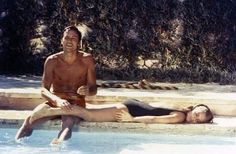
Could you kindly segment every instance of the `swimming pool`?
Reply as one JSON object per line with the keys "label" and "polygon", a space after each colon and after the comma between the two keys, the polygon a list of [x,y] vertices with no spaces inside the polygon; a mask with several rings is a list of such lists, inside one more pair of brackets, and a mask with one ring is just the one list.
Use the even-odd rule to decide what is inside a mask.
{"label": "swimming pool", "polygon": [[133,133],[111,132],[73,132],[73,136],[70,140],[65,142],[59,147],[54,146],[50,146],[50,143],[53,138],[57,136],[58,131],[42,130],[35,130],[31,137],[23,139],[23,140],[17,143],[14,139],[17,129],[8,129],[2,128],[4,129],[0,129],[0,153],[3,154],[50,154],[54,153],[59,154],[65,153],[70,154],[139,154],[143,153],[152,154],[161,153],[159,154],[168,153],[175,153],[183,154],[191,152],[191,154],[200,154],[219,153],[219,154],[224,152],[228,154],[236,152],[236,137],[204,136],[197,135],[192,136],[182,135],[164,135],[156,133]]}

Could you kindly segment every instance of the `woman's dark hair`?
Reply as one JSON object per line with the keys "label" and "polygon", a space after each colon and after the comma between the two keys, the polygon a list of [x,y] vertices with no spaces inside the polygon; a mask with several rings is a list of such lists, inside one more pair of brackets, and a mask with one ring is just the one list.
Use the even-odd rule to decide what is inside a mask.
{"label": "woman's dark hair", "polygon": [[203,123],[207,123],[212,122],[213,118],[214,118],[213,115],[213,114],[208,106],[204,104],[199,104],[195,106],[191,109],[193,110],[197,107],[198,107],[202,106],[206,108],[206,113],[205,111],[206,119]]}
{"label": "woman's dark hair", "polygon": [[199,123],[208,123],[212,122],[213,118],[214,118],[213,115],[213,114],[208,106],[204,104],[199,104],[195,106],[190,106],[186,108],[184,108],[178,111],[184,112],[186,114],[191,111],[198,107],[201,107],[202,106],[206,108],[205,114],[206,118],[205,121]]}
{"label": "woman's dark hair", "polygon": [[72,30],[76,32],[78,36],[78,39],[81,40],[82,38],[82,34],[81,33],[76,26],[69,26],[65,28],[64,31],[64,32]]}

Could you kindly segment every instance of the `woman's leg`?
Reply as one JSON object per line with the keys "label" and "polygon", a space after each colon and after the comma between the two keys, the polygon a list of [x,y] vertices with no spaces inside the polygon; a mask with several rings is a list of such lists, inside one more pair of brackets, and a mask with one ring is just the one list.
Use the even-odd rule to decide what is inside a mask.
{"label": "woman's leg", "polygon": [[92,122],[113,122],[117,121],[116,118],[116,114],[122,110],[128,111],[128,109],[122,104],[118,104],[113,107],[100,108],[96,109],[95,108],[87,109],[88,113],[88,119],[84,119],[84,120]]}
{"label": "woman's leg", "polygon": [[[33,122],[31,119],[32,118],[31,115],[27,117],[24,121],[20,129],[18,130],[16,135],[15,138],[17,140],[21,138],[26,137],[31,135],[35,126],[39,125],[55,117],[43,117],[39,119],[35,119]],[[37,111],[38,109],[43,107],[45,108],[49,108],[50,106],[48,104],[44,103],[45,104],[41,104],[36,107],[33,111],[33,113]]]}
{"label": "woman's leg", "polygon": [[70,115],[77,116],[85,120],[85,121],[96,122],[109,122],[116,121],[115,116],[118,111],[123,110],[128,111],[126,107],[122,104],[118,104],[113,107],[99,108],[93,108],[87,109],[77,106],[73,105],[72,109],[70,110],[64,110],[60,108],[53,108],[49,106],[40,106],[39,108],[35,109],[31,116],[30,121],[30,122],[34,122],[35,120],[40,119],[46,117],[54,116],[59,115]]}

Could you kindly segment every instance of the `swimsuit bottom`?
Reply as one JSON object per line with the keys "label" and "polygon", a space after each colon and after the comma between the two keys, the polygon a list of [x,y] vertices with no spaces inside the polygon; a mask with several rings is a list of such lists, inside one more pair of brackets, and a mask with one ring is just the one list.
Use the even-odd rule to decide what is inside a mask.
{"label": "swimsuit bottom", "polygon": [[123,105],[124,104],[127,107],[130,114],[135,117],[140,116],[158,116],[169,115],[171,112],[176,111],[176,110],[165,108],[158,107],[154,107],[148,104],[135,99],[131,99],[124,101]]}
{"label": "swimsuit bottom", "polygon": [[[63,99],[65,99],[73,105],[77,105],[81,107],[85,107],[84,108],[86,107],[85,97],[77,94],[71,93],[52,93],[59,97]],[[53,107],[54,107],[56,106],[52,104],[54,103],[48,102],[47,103],[47,104]]]}

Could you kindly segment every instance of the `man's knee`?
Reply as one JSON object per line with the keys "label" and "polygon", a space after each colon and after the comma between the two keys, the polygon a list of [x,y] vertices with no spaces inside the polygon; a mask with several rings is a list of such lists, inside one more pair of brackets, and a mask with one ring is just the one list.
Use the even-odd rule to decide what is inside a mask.
{"label": "man's knee", "polygon": [[62,124],[63,126],[71,128],[74,124],[75,122],[75,118],[72,116],[63,116],[61,117],[62,121]]}

